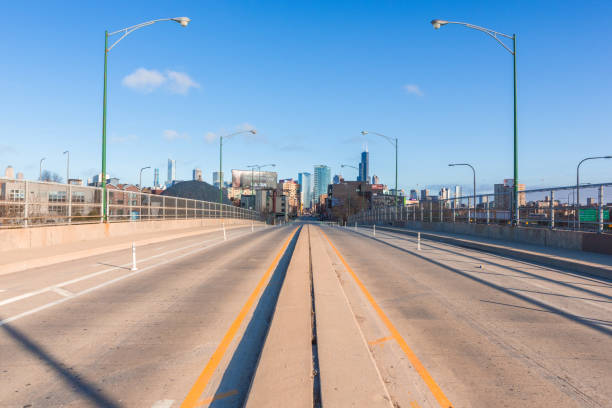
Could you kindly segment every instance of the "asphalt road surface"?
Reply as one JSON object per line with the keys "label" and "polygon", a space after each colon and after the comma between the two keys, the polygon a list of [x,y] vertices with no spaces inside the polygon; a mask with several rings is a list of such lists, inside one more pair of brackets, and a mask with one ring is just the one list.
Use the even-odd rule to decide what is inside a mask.
{"label": "asphalt road surface", "polygon": [[[138,270],[131,270],[131,251],[121,251],[0,276],[0,407],[226,407],[245,406],[287,270],[299,235],[308,232],[311,270],[315,284],[338,285],[336,293],[345,302],[356,327],[345,336],[360,336],[359,341],[349,342],[370,358],[369,368],[380,392],[380,404],[395,407],[611,407],[612,403],[612,282],[426,240],[418,251],[413,237],[368,229],[348,229],[290,224],[282,227],[263,228],[251,233],[250,227],[228,231],[227,241],[219,231],[137,248]],[[314,298],[315,313],[328,313],[324,307],[343,304]],[[325,403],[328,363],[322,362],[319,377]],[[317,330],[328,330],[333,321],[319,315]],[[318,333],[321,349],[335,340],[326,333]],[[353,383],[368,375],[355,370],[345,380]],[[366,401],[345,406],[373,406]],[[269,393],[286,392],[271,385]],[[338,316],[345,325],[348,314]]]}

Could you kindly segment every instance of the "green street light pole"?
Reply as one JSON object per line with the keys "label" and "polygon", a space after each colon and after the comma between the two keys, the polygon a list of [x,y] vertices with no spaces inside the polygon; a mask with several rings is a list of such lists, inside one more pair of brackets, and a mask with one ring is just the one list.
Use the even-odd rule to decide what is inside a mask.
{"label": "green street light pole", "polygon": [[399,203],[397,196],[399,195],[398,188],[398,138],[393,138],[376,132],[370,131],[361,131],[361,134],[365,136],[370,133],[384,138],[395,147],[395,190],[394,199],[396,206],[396,214]]}
{"label": "green street light pole", "polygon": [[220,152],[219,165],[219,202],[220,206],[223,202],[222,200],[223,196],[222,194],[223,188],[223,179],[222,164],[222,160],[223,138],[228,139],[231,137],[241,134],[248,133],[255,134],[257,133],[255,129],[251,129],[249,130],[245,130],[232,133],[224,136],[220,136],[219,141],[220,139],[220,149],[219,154]]}
{"label": "green street light pole", "polygon": [[[105,31],[104,67],[103,105],[102,145],[102,170],[101,174],[102,182],[103,205],[102,210],[104,222],[107,222],[108,216],[107,200],[106,173],[106,130],[107,96],[107,59],[109,51],[113,48],[123,39],[134,31],[161,21],[174,21],[180,24],[181,26],[186,27],[191,20],[187,17],[178,17],[174,18],[167,18],[152,20],[109,33]],[[109,37],[122,33],[122,36],[109,47],[108,42]]]}
{"label": "green street light pole", "polygon": [[[435,19],[430,22],[436,30],[442,26],[448,24],[456,24],[460,25],[483,32],[490,36],[494,39],[513,56],[513,86],[514,90],[513,94],[514,98],[514,152],[513,156],[514,170],[513,206],[514,216],[514,225],[519,226],[520,219],[519,214],[519,196],[518,173],[518,141],[517,118],[517,82],[516,59],[516,34],[508,35],[485,28],[467,23],[448,21]],[[497,37],[500,36],[512,40],[512,50]]]}

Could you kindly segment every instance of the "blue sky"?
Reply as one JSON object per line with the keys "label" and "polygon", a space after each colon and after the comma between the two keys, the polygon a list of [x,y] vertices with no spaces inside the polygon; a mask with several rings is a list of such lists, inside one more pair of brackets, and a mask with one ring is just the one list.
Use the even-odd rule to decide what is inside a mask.
{"label": "blue sky", "polygon": [[[188,16],[193,20],[186,29],[173,22],[159,23],[131,34],[109,53],[108,172],[126,182],[136,182],[140,166],[160,167],[162,181],[166,178],[167,158],[177,159],[177,178],[188,179],[194,166],[202,168],[207,181],[218,167],[218,135],[253,125],[259,135],[230,139],[224,146],[224,172],[251,164],[276,163],[280,178],[296,177],[299,171],[311,171],[314,164],[328,164],[338,174],[342,163],[357,165],[363,144],[368,143],[372,172],[392,186],[394,174],[393,148],[384,140],[373,136],[363,140],[359,133],[363,128],[399,138],[400,187],[407,189],[429,185],[471,185],[470,169],[446,167],[450,161],[472,162],[483,189],[512,175],[512,56],[483,33],[451,25],[435,31],[428,22],[433,18],[468,22],[518,36],[519,127],[520,181],[530,187],[565,185],[575,182],[575,165],[582,157],[612,153],[612,87],[611,70],[612,2],[538,1],[500,2],[478,1],[438,1],[434,3],[398,1],[296,2],[278,1],[68,2],[22,2],[3,3],[2,52],[0,68],[0,168],[10,165],[35,180],[40,158],[46,156],[45,168],[65,174],[64,150],[71,150],[71,175],[88,178],[100,169],[104,29],[111,31],[155,18]],[[612,159],[585,164],[581,177],[587,182],[611,181]],[[357,171],[345,168],[342,175],[353,180]],[[144,175],[144,185],[152,182],[152,170]]]}

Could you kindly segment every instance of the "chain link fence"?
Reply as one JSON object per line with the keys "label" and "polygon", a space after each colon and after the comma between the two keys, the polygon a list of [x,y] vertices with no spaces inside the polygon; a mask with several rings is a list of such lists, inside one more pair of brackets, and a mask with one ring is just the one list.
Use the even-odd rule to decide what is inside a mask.
{"label": "chain link fence", "polygon": [[[578,205],[576,186],[570,186],[519,191],[519,214],[518,225],[528,227],[612,233],[612,183],[581,185],[579,191],[580,201]],[[426,199],[399,204],[374,207],[349,217],[349,223],[371,224],[415,221],[426,222],[445,222],[491,224],[513,224],[513,191],[505,191],[496,193],[448,198],[430,197]]]}
{"label": "chain link fence", "polygon": [[[90,187],[56,183],[6,179],[0,179],[0,228],[15,228],[35,226],[103,222],[102,207],[103,189],[98,187]],[[231,218],[261,220],[260,214],[254,211],[220,203],[203,201],[108,188],[108,222],[114,222],[180,219],[219,218]]]}

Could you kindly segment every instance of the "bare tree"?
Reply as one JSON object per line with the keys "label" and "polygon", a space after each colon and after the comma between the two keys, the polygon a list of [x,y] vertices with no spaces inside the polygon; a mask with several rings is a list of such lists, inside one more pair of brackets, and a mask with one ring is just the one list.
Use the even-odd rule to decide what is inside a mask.
{"label": "bare tree", "polygon": [[63,182],[63,178],[56,173],[48,170],[43,170],[41,177],[41,181],[51,182],[55,182],[59,183]]}

